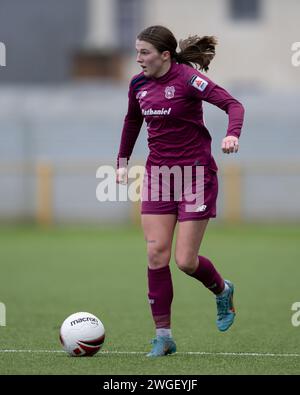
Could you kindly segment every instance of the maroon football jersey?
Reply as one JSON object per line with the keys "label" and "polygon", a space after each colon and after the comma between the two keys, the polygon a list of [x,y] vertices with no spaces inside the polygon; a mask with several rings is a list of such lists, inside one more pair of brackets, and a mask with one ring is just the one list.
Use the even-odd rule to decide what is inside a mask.
{"label": "maroon football jersey", "polygon": [[185,64],[177,64],[174,60],[166,74],[159,78],[145,77],[143,72],[133,77],[130,84],[128,96],[128,111],[124,122],[118,158],[125,158],[129,160],[144,119],[147,125],[149,153],[147,165],[169,166],[178,165],[182,166],[193,165],[205,165],[216,166],[211,154],[211,136],[204,123],[202,103],[203,100],[215,105],[225,111],[229,116],[228,129],[226,135],[240,136],[244,115],[244,109],[241,103],[234,98],[224,89],[213,82],[197,70]]}

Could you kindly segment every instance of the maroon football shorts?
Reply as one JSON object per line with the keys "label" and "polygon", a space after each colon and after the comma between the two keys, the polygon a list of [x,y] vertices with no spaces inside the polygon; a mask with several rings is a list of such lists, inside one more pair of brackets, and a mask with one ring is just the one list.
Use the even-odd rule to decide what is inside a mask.
{"label": "maroon football shorts", "polygon": [[177,166],[176,171],[172,172],[168,171],[158,170],[153,171],[153,167],[147,166],[143,182],[141,212],[141,214],[176,214],[178,222],[193,220],[201,220],[216,217],[216,203],[218,192],[218,185],[217,170],[207,166],[192,166],[186,171],[187,167],[185,168]]}

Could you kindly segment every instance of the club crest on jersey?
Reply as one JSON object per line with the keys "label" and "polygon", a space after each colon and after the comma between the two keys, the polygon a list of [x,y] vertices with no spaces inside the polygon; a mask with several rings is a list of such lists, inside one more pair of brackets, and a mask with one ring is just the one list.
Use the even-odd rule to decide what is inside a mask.
{"label": "club crest on jersey", "polygon": [[170,99],[174,97],[175,90],[174,86],[169,86],[165,88],[165,97],[168,99]]}
{"label": "club crest on jersey", "polygon": [[208,82],[203,79],[199,76],[198,75],[194,75],[190,81],[190,84],[197,89],[203,92],[207,86],[208,84]]}

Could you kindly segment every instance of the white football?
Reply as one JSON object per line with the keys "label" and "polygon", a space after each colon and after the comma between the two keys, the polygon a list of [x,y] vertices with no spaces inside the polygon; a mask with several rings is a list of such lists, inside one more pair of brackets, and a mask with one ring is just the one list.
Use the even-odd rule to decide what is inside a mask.
{"label": "white football", "polygon": [[71,315],[65,319],[60,329],[60,341],[65,351],[72,356],[91,356],[97,353],[101,348],[104,342],[105,336],[105,330],[102,323],[95,315],[85,312],[79,312]]}

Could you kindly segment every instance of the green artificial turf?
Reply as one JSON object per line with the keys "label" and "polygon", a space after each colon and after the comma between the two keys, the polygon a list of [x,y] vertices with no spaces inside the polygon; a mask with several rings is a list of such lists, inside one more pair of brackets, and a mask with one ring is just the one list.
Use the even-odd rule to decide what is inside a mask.
{"label": "green artificial turf", "polygon": [[[200,252],[212,260],[220,273],[235,284],[236,322],[226,334],[218,332],[215,325],[216,311],[214,296],[198,282],[177,269],[173,257],[171,264],[174,288],[172,331],[177,344],[178,354],[149,361],[144,354],[150,350],[150,341],[154,333],[147,297],[147,279],[145,243],[141,230],[133,227],[75,228],[0,227],[0,301],[6,305],[6,326],[0,327],[0,374],[103,374],[107,375],[124,374],[170,374],[174,375],[203,374],[300,374],[300,327],[294,327],[291,322],[293,302],[300,301],[300,230],[298,226],[278,225],[226,225],[211,223],[208,228]],[[106,329],[106,339],[102,350],[92,358],[72,358],[62,351],[59,341],[59,327],[68,315],[79,311],[88,311],[101,319]],[[298,354],[293,356],[281,354]]]}

